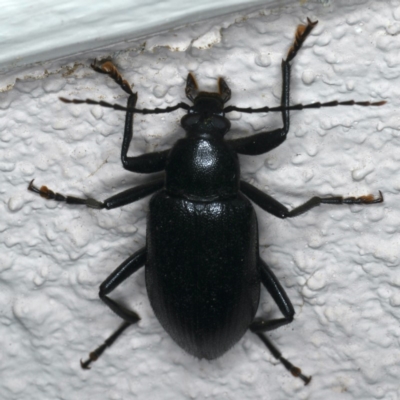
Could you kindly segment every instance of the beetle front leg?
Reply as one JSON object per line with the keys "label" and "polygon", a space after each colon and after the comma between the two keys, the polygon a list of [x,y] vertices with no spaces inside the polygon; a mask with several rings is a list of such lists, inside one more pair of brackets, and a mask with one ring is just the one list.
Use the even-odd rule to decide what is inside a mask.
{"label": "beetle front leg", "polygon": [[143,109],[134,111],[137,100],[137,93],[133,92],[129,84],[121,75],[110,60],[100,65],[94,64],[90,65],[95,71],[109,75],[129,96],[126,109],[117,104],[113,104],[103,101],[97,101],[90,99],[83,100],[73,99],[68,99],[60,97],[60,100],[66,103],[80,104],[85,103],[94,105],[95,104],[118,110],[126,110],[125,128],[122,146],[121,157],[123,167],[129,171],[141,173],[151,173],[161,171],[165,169],[167,157],[170,151],[169,149],[161,152],[155,152],[134,157],[128,157],[127,154],[132,138],[133,132],[133,123],[135,111],[143,114],[153,114],[171,112],[181,108],[188,110],[190,107],[184,103],[179,103],[174,106],[161,109],[157,108],[153,109]]}
{"label": "beetle front leg", "polygon": [[272,355],[284,365],[287,370],[291,372],[293,376],[298,377],[303,380],[304,384],[306,385],[311,381],[311,377],[306,376],[302,374],[301,369],[295,366],[289,361],[283,357],[281,353],[263,333],[263,332],[270,331],[292,322],[295,313],[292,303],[278,280],[267,264],[260,258],[258,262],[261,276],[261,282],[271,295],[284,317],[279,319],[267,320],[260,318],[256,318],[250,326],[250,330],[259,337],[270,351]]}
{"label": "beetle front leg", "polygon": [[114,313],[121,317],[124,321],[118,329],[97,348],[89,354],[88,360],[84,361],[81,360],[81,367],[84,369],[90,369],[89,365],[98,359],[107,347],[110,347],[114,342],[123,332],[130,325],[138,322],[140,318],[136,312],[129,310],[107,296],[111,292],[129,277],[138,270],[143,267],[146,261],[146,248],[144,247],[125,260],[100,286],[99,297]]}
{"label": "beetle front leg", "polygon": [[[123,140],[121,154],[121,160],[124,168],[132,172],[145,173],[149,173],[158,172],[164,170],[170,149],[164,151],[145,154],[134,157],[128,157],[127,155],[133,134],[133,130],[134,112],[128,110],[126,114],[125,127]],[[127,108],[134,108],[137,101],[137,94],[132,94],[128,99]]]}
{"label": "beetle front leg", "polygon": [[[279,128],[272,131],[263,132],[247,137],[226,141],[237,153],[247,155],[259,155],[270,151],[277,147],[284,142],[289,131],[290,121],[290,114],[289,110],[284,110],[282,113],[283,128]],[[281,106],[289,107],[290,97],[290,62],[282,60],[282,85]]]}
{"label": "beetle front leg", "polygon": [[[164,170],[166,161],[169,151],[156,152],[134,157],[128,157],[127,154],[132,139],[133,133],[134,112],[128,110],[126,114],[124,134],[121,155],[121,160],[124,168],[132,172],[145,173],[149,173],[158,172]],[[95,62],[91,66],[95,71],[101,73],[109,75],[129,96],[127,103],[127,108],[134,109],[137,102],[137,93],[133,93],[130,85],[122,76],[115,65],[111,61],[107,61],[100,65]]]}
{"label": "beetle front leg", "polygon": [[[289,110],[285,109],[282,112],[283,127],[272,131],[264,132],[244,138],[228,141],[229,145],[239,154],[254,155],[262,154],[268,152],[283,143],[286,139],[289,130],[290,120]],[[308,19],[307,25],[299,25],[296,32],[294,43],[288,52],[286,60],[282,60],[282,84],[281,107],[289,107],[290,103],[290,77],[291,67],[290,62],[294,59],[305,40],[318,21],[313,22]],[[263,112],[256,109],[244,109],[242,110],[249,113],[254,112]],[[232,106],[229,111],[237,110],[240,111],[240,108]]]}

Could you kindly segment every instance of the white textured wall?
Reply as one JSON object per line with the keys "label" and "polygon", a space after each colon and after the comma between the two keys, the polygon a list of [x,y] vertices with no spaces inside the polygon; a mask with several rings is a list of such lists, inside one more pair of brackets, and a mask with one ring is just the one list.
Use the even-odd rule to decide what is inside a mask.
{"label": "white textured wall", "polygon": [[[47,62],[2,76],[3,92],[0,97],[0,200],[2,217],[0,221],[0,398],[8,400],[160,399],[164,400],[209,399],[280,399],[399,399],[400,349],[399,195],[400,105],[400,4],[396,1],[352,1],[286,3],[282,8],[266,7],[258,11],[227,16],[139,40],[128,41],[101,51],[90,51],[55,62]],[[370,206],[323,206],[295,219],[282,221],[258,209],[262,257],[272,266],[297,309],[294,323],[268,334],[286,356],[314,378],[306,388],[275,361],[256,336],[248,333],[232,350],[215,362],[200,361],[182,351],[165,333],[154,316],[147,299],[143,269],[113,294],[134,308],[142,317],[140,324],[129,329],[89,372],[80,370],[79,361],[117,327],[120,321],[98,298],[98,286],[125,258],[144,245],[147,199],[113,211],[99,211],[46,201],[26,190],[30,179],[65,194],[94,197],[100,200],[149,179],[123,170],[119,160],[124,120],[123,113],[90,106],[64,105],[57,96],[102,99],[124,104],[127,96],[106,76],[94,73],[88,66],[93,59],[110,55],[139,94],[139,107],[163,107],[184,100],[184,83],[188,71],[193,71],[202,89],[214,90],[217,76],[224,76],[232,89],[232,105],[257,107],[278,104],[281,88],[280,64],[292,42],[296,26],[308,17],[320,21],[294,62],[292,72],[292,103],[338,100],[387,100],[389,104],[380,108],[339,108],[293,112],[288,140],[274,151],[257,157],[241,157],[243,178],[269,193],[292,209],[315,195],[339,194],[349,196],[383,192],[386,203]],[[182,111],[163,116],[137,116],[130,155],[165,149],[183,135],[179,123]],[[280,115],[232,115],[232,138],[281,126]],[[264,293],[258,314],[271,317],[280,315],[268,295]]]}
{"label": "white textured wall", "polygon": [[[1,4],[0,23],[0,71],[18,68],[34,62],[40,62],[65,56],[111,44],[131,38],[164,30],[195,21],[248,8],[255,5],[265,4],[265,0],[203,0],[196,2],[189,0],[84,0],[65,0],[61,1],[47,0],[3,0]],[[275,3],[281,0],[268,0],[268,3]]]}

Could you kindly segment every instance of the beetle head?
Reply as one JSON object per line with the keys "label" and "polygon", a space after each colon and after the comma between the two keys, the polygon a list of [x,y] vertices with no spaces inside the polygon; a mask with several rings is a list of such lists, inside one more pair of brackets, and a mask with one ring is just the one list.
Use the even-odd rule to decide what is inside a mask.
{"label": "beetle head", "polygon": [[217,135],[224,135],[230,128],[230,121],[224,117],[224,104],[231,98],[231,91],[223,77],[218,79],[218,92],[199,92],[197,84],[193,75],[189,72],[187,79],[186,88],[185,90],[187,98],[193,102],[193,106],[189,109],[188,114],[182,118],[181,123],[183,127],[187,132],[200,133],[207,133]]}

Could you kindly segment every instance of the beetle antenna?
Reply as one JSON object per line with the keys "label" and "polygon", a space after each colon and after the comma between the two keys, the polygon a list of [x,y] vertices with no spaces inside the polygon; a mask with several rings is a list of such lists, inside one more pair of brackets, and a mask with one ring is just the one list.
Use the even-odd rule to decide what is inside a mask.
{"label": "beetle antenna", "polygon": [[112,104],[105,101],[97,101],[90,99],[81,100],[79,99],[68,99],[61,97],[58,98],[65,103],[82,104],[99,105],[106,108],[111,108],[115,110],[122,111],[128,111],[133,112],[139,114],[156,114],[167,113],[172,112],[178,109],[182,109],[189,110],[190,106],[187,104],[182,102],[170,107],[162,108],[147,109],[147,108],[142,109],[130,108],[125,107],[118,104]]}
{"label": "beetle antenna", "polygon": [[353,106],[355,105],[367,107],[368,106],[381,106],[387,103],[386,101],[372,102],[367,101],[357,102],[353,100],[338,102],[340,101],[334,101],[323,103],[318,102],[304,105],[303,104],[299,104],[287,107],[281,106],[274,107],[250,108],[244,108],[233,106],[229,106],[224,109],[225,113],[236,111],[246,113],[256,113],[277,112],[281,112],[287,110],[294,110],[313,109],[326,107],[347,106]]}

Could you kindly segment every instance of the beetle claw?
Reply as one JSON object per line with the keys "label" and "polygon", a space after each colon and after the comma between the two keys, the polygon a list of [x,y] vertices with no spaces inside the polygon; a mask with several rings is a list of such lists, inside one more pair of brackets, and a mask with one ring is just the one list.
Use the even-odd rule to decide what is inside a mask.
{"label": "beetle claw", "polygon": [[304,381],[304,385],[308,385],[312,379],[312,376],[305,376],[302,372],[300,368],[293,366],[290,371],[294,377],[297,377]]}
{"label": "beetle claw", "polygon": [[88,360],[84,361],[80,360],[81,367],[86,370],[91,369],[89,366],[92,362],[96,361],[104,350],[105,349],[105,345],[103,344],[97,349],[89,354],[89,356]]}
{"label": "beetle claw", "polygon": [[82,361],[82,358],[80,361],[81,368],[85,370],[89,370],[92,369],[88,366],[91,364],[92,360],[89,359],[85,361]]}

